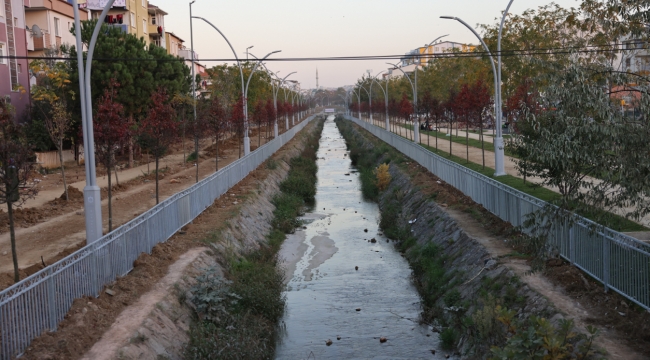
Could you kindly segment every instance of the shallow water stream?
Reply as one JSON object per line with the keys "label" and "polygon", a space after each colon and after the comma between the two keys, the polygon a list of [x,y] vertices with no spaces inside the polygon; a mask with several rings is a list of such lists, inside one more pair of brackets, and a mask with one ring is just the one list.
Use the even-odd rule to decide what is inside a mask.
{"label": "shallow water stream", "polygon": [[[286,239],[280,254],[287,271],[287,307],[282,324],[285,329],[276,352],[277,359],[427,359],[444,358],[444,352],[438,351],[438,336],[427,326],[417,325],[420,308],[420,298],[410,279],[411,271],[407,262],[382,235],[378,227],[379,211],[377,204],[363,200],[360,188],[360,180],[350,161],[345,142],[331,117],[325,124],[318,154],[318,177],[316,205],[313,211],[305,215],[304,219],[312,222]],[[380,337],[385,337],[387,341],[380,344]],[[376,242],[368,242],[374,238]]]}

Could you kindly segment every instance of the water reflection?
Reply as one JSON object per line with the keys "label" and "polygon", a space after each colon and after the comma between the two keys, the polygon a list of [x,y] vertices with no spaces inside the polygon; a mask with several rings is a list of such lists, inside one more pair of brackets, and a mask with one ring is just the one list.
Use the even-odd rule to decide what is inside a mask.
{"label": "water reflection", "polygon": [[[420,299],[410,279],[411,272],[407,263],[381,233],[378,227],[379,212],[377,204],[362,200],[358,175],[352,168],[343,138],[331,118],[327,120],[320,143],[317,202],[314,211],[304,216],[312,222],[286,240],[281,252],[287,271],[287,307],[283,323],[285,331],[277,350],[277,359],[392,359],[445,358],[439,350],[435,356],[430,350],[438,348],[438,337],[426,326],[418,325],[417,321],[420,310]],[[381,336],[388,340],[380,344]]]}

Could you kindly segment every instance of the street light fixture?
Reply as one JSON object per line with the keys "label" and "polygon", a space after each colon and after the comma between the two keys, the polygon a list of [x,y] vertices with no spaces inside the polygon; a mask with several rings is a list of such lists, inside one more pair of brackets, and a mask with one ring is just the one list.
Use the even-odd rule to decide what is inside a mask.
{"label": "street light fixture", "polygon": [[[380,88],[385,95],[385,117],[386,115],[385,122],[385,126],[387,131],[390,131],[389,119],[388,114],[388,83],[386,83],[386,88],[385,90],[377,80],[377,77],[382,74],[386,72],[384,70],[376,75],[372,78],[372,81],[377,83]],[[371,84],[371,90],[372,88],[372,82]]]}
{"label": "street light fixture", "polygon": [[269,53],[257,62],[251,71],[248,78],[244,91],[244,116],[245,114],[244,123],[244,130],[245,134],[244,139],[244,155],[248,155],[250,152],[249,123],[248,120],[248,106],[247,95],[250,83],[251,80],[256,70],[260,64],[267,58],[271,55],[277,53],[281,52],[281,50],[277,50]]}
{"label": "street light fixture", "polygon": [[446,16],[441,16],[442,19],[456,20],[466,27],[477,37],[488,54],[493,72],[495,92],[495,106],[496,128],[496,136],[494,140],[495,156],[495,172],[494,176],[501,176],[506,175],[505,169],[504,146],[502,131],[502,110],[501,87],[501,79],[500,75],[501,71],[501,38],[503,25],[508,12],[511,5],[514,0],[510,0],[509,4],[503,14],[500,25],[498,41],[498,72],[494,62],[494,57],[485,43],[478,33],[468,24],[458,17]]}
{"label": "street light fixture", "polygon": [[[248,135],[248,109],[246,96],[247,94],[247,86],[244,82],[243,68],[235,50],[232,45],[224,34],[213,24],[204,18],[195,16],[191,16],[191,18],[200,19],[207,23],[215,29],[225,40],[227,42],[233,53],[237,62],[240,72],[241,82],[242,96],[244,104],[244,113],[245,117],[244,122],[244,128],[245,133],[244,142],[244,154],[247,155],[250,153],[250,139]],[[249,84],[253,73],[259,64],[258,62],[254,68],[249,77],[248,82]],[[279,51],[274,52],[270,53],[262,59],[262,61],[270,55]]]}
{"label": "street light fixture", "polygon": [[[277,74],[281,71],[274,73],[269,70],[263,62],[262,64],[267,71],[275,76],[277,81],[279,82],[277,88],[272,80],[274,104],[275,117],[274,130],[274,137],[277,138],[279,133],[278,129],[277,116],[277,96],[280,89],[288,77],[298,72],[291,72],[283,78],[281,80]],[[254,54],[250,53],[255,59],[258,59]]]}
{"label": "street light fixture", "polygon": [[[413,82],[407,74],[400,67],[395,64],[386,62],[388,63],[385,63],[391,65],[395,68],[394,69],[400,70],[409,81],[411,85],[414,99],[414,108],[417,114],[417,83],[413,83]],[[414,142],[419,143],[419,120],[416,115],[416,120],[414,124]]]}
{"label": "street light fixture", "polygon": [[250,47],[246,48],[247,61],[248,63],[249,57],[249,49],[253,48],[255,46],[248,46]]}
{"label": "street light fixture", "polygon": [[84,145],[85,166],[86,176],[86,185],[84,189],[84,207],[87,244],[95,242],[101,238],[103,234],[102,224],[101,201],[101,193],[96,181],[96,170],[94,148],[93,113],[92,109],[91,78],[91,73],[93,54],[97,39],[105,18],[110,8],[111,8],[115,0],[108,0],[99,18],[95,27],[88,47],[87,58],[84,71],[83,52],[79,11],[77,0],[72,0],[74,16],[79,79],[83,137]]}

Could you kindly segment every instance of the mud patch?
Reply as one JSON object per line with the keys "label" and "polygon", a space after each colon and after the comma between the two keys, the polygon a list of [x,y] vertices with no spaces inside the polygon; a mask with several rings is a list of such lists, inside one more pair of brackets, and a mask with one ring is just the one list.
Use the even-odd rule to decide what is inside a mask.
{"label": "mud patch", "polygon": [[334,241],[328,237],[324,236],[316,236],[310,240],[314,247],[310,254],[310,259],[308,267],[303,271],[303,276],[305,277],[305,281],[311,281],[314,275],[312,271],[320,266],[333,256],[338,250],[336,246]]}

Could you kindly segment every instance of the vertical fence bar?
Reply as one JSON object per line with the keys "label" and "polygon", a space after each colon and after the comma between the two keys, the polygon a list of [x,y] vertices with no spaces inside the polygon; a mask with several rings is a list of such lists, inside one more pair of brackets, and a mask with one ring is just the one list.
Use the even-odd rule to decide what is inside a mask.
{"label": "vertical fence bar", "polygon": [[74,299],[84,296],[98,296],[105,284],[130,271],[134,260],[143,252],[149,253],[156,244],[165,241],[203,211],[272,155],[315,118],[315,114],[276,139],[272,140],[247,156],[232,163],[180,193],[176,194],[110,233],[43,270],[0,292],[0,360],[10,360],[24,351],[31,341],[45,330],[55,331],[59,321],[63,320]]}
{"label": "vertical fence bar", "polygon": [[[553,223],[549,243],[557,248],[562,256],[576,266],[603,283],[606,291],[611,288],[630,300],[646,309],[650,310],[650,246],[633,238],[606,228],[595,235],[591,228],[599,225],[581,217],[577,217],[571,225],[564,221]],[[350,116],[344,116],[347,120],[351,121],[392,146],[405,155],[422,164],[442,180],[453,186],[502,219],[515,225],[521,225],[525,216],[544,207],[544,202],[441,157],[398,135]],[[430,157],[430,162],[422,161],[423,157]]]}

